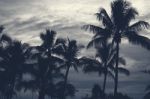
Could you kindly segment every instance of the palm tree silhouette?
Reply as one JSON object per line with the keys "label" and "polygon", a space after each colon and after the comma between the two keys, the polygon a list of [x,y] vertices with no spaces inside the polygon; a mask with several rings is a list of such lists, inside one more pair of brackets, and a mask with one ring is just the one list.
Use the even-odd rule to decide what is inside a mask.
{"label": "palm tree silhouette", "polygon": [[110,48],[109,50],[110,45],[106,45],[108,46],[104,46],[100,48],[97,48],[96,54],[96,58],[95,59],[83,57],[80,59],[81,65],[82,63],[84,67],[83,70],[85,73],[92,72],[98,72],[99,75],[104,74],[103,90],[104,94],[105,93],[105,89],[106,85],[107,76],[109,73],[112,77],[113,76],[112,72],[108,69],[111,69],[109,68],[113,66],[113,62],[111,62],[107,64],[107,62],[109,58],[109,52]]}
{"label": "palm tree silhouette", "polygon": [[3,46],[3,50],[0,52],[2,52],[0,56],[3,59],[0,62],[1,74],[0,72],[2,87],[3,95],[4,95],[6,99],[12,99],[14,95],[18,94],[16,92],[16,86],[18,82],[19,82],[23,75],[23,69],[26,63],[25,64],[26,60],[25,49],[25,45],[20,42],[16,41],[13,41],[7,45]]}
{"label": "palm tree silhouette", "polygon": [[63,63],[60,67],[60,69],[62,68],[66,68],[66,70],[64,80],[64,89],[62,99],[65,99],[66,89],[67,86],[66,86],[68,82],[68,77],[70,68],[72,67],[76,70],[74,71],[78,71],[79,61],[78,56],[80,48],[84,46],[78,45],[80,46],[78,46],[75,40],[70,40],[68,39],[67,41],[63,40],[60,40],[62,44],[61,45],[57,51],[64,59],[64,65]]}
{"label": "palm tree silhouette", "polygon": [[144,28],[148,28],[149,26],[149,24],[147,22],[141,21],[138,22],[133,24],[134,25],[130,25],[130,23],[135,17],[138,13],[137,12],[133,7],[131,7],[130,3],[126,1],[122,0],[118,1],[114,1],[111,5],[112,11],[112,22],[114,23],[115,29],[114,38],[113,36],[114,41],[116,44],[116,55],[117,53],[116,60],[116,67],[115,78],[115,82],[114,95],[117,94],[118,82],[118,62],[119,58],[118,60],[119,54],[119,45],[121,42],[121,38],[126,37],[129,41],[130,42],[134,44],[137,44],[143,46],[145,48],[150,49],[150,39],[147,38],[138,34],[138,32],[142,30]]}
{"label": "palm tree silhouette", "polygon": [[55,96],[55,85],[54,81],[55,79],[63,77],[63,76],[58,70],[58,65],[63,62],[61,58],[57,56],[57,46],[58,44],[56,38],[56,32],[51,30],[46,30],[46,33],[41,33],[40,38],[41,36],[42,44],[39,46],[34,46],[30,48],[31,53],[30,58],[33,62],[26,68],[27,72],[33,76],[31,80],[27,81],[22,81],[19,86],[20,88],[24,88],[26,90],[37,91],[38,93],[38,99],[44,99],[45,97],[45,95],[47,95],[52,98]]}
{"label": "palm tree silhouette", "polygon": [[106,10],[102,8],[100,9],[99,13],[96,14],[98,19],[101,21],[102,21],[103,27],[104,28],[98,27],[100,26],[88,25],[84,26],[85,29],[89,29],[94,32],[98,34],[98,36],[94,37],[91,44],[94,42],[98,42],[103,41],[101,38],[101,37],[104,37],[104,33],[106,36],[108,33],[108,37],[112,37],[112,46],[115,46],[116,48],[116,57],[115,76],[115,80],[114,95],[118,94],[117,93],[118,83],[118,71],[119,53],[119,46],[121,42],[121,38],[123,38],[123,37],[128,39],[128,41],[134,44],[140,45],[145,48],[149,50],[150,48],[150,39],[146,37],[140,35],[137,33],[141,31],[141,30],[149,27],[149,25],[147,22],[143,21],[139,21],[131,25],[130,24],[133,19],[135,19],[136,15],[138,15],[138,13],[135,8],[131,7],[131,4],[128,2],[124,0],[116,0],[111,3],[111,10],[112,14],[111,17],[107,14]]}
{"label": "palm tree silhouette", "polygon": [[[102,46],[104,47],[97,48],[96,57],[95,59],[84,57],[83,56],[80,60],[80,65],[81,63],[84,67],[83,70],[85,73],[92,72],[97,72],[99,75],[104,74],[104,78],[103,87],[103,93],[105,93],[106,85],[107,77],[108,75],[112,77],[113,79],[114,77],[114,73],[115,67],[114,69],[115,63],[115,54],[114,56],[112,52],[111,54],[113,55],[109,55],[109,51],[111,50],[110,47],[111,49],[111,44],[106,45],[108,46]],[[118,68],[119,72],[123,73],[127,75],[129,75],[129,71],[126,69],[122,67],[120,67]],[[121,56],[119,59],[119,63],[123,65],[125,65],[126,64],[124,59]],[[112,56],[111,59],[112,57],[111,61],[109,57]]]}

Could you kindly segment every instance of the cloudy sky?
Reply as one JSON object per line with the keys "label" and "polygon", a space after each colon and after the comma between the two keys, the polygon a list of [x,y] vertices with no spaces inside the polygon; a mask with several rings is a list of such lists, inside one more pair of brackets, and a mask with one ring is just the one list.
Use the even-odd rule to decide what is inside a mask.
{"label": "cloudy sky", "polygon": [[[110,15],[110,9],[109,5],[112,0],[0,0],[0,25],[5,25],[5,32],[17,39],[21,40],[23,42],[27,42],[33,45],[40,44],[39,33],[43,32],[43,31],[48,28],[58,31],[58,36],[65,37],[69,37],[73,39],[77,39],[81,43],[86,45],[92,36],[93,35],[85,31],[81,30],[81,26],[87,24],[98,24],[98,22],[93,14],[97,12],[100,7],[104,7]],[[144,94],[144,90],[146,86],[150,81],[149,76],[138,72],[139,70],[148,68],[150,64],[150,52],[140,47],[123,42],[121,46],[121,55],[125,57],[127,62],[126,68],[129,68],[131,71],[131,77],[126,77],[124,76],[120,77],[120,86],[119,90],[139,99]],[[101,82],[98,76],[93,74],[87,75],[81,73],[75,74],[73,71],[70,77],[70,81],[72,81],[80,90],[78,93],[79,96],[83,96],[85,94],[89,92],[92,86],[96,82]],[[135,21],[140,20],[145,20],[150,22],[150,0],[130,0],[133,6],[139,11],[139,15]],[[141,32],[146,36],[150,38],[150,30]],[[112,91],[112,81],[110,81],[108,85],[108,90]],[[85,52],[91,53],[91,50]]]}

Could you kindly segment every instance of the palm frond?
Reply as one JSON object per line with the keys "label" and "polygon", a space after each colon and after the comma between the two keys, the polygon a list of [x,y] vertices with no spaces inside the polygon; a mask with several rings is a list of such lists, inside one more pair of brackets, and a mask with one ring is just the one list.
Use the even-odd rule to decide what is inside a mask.
{"label": "palm frond", "polygon": [[109,50],[111,50],[107,47],[110,46],[105,43],[108,43],[104,41],[104,43],[102,43],[102,46],[98,46],[98,48],[96,48],[96,57],[98,57],[102,60],[101,61],[105,63],[105,61],[106,63],[109,57]]}
{"label": "palm frond", "polygon": [[68,40],[68,45],[66,47],[65,55],[64,56],[67,60],[71,60],[77,57],[79,53],[79,49],[77,45],[77,41],[75,40],[70,40],[69,42]]}
{"label": "palm frond", "polygon": [[66,39],[62,38],[57,38],[55,42],[55,45],[62,44],[64,44],[68,41]]}
{"label": "palm frond", "polygon": [[136,9],[134,8],[129,8],[128,10],[127,8],[127,12],[126,10],[124,21],[126,26],[128,26],[133,18],[134,20],[135,18],[135,16],[139,14],[138,13]]}
{"label": "palm frond", "polygon": [[46,33],[41,33],[40,36],[41,40],[43,41],[42,46],[46,48],[54,46],[53,45],[55,40],[56,34],[56,32],[52,30],[48,30],[47,28]]}
{"label": "palm frond", "polygon": [[96,60],[84,57],[83,56],[80,60],[80,64],[83,65],[83,70],[85,73],[92,72],[99,72],[100,70],[101,69],[102,71],[101,67],[102,69],[102,64]]}
{"label": "palm frond", "polygon": [[65,51],[64,45],[60,44],[57,44],[57,45],[53,47],[52,52],[58,55],[64,55]]}
{"label": "palm frond", "polygon": [[88,49],[92,47],[96,47],[98,45],[99,46],[103,43],[105,38],[103,37],[96,37],[98,38],[94,38],[88,43],[87,48]]}
{"label": "palm frond", "polygon": [[142,30],[145,29],[149,28],[150,26],[148,22],[142,21],[140,21],[133,24],[134,25],[129,26],[128,30],[131,31],[137,31],[137,32]]}
{"label": "palm frond", "polygon": [[81,28],[87,30],[88,30],[94,33],[94,34],[98,34],[103,36],[105,32],[105,29],[102,28],[98,26],[92,25],[88,24],[90,25],[85,25]]}
{"label": "palm frond", "polygon": [[124,74],[128,76],[130,75],[130,73],[127,69],[120,67],[118,69],[119,72]]}
{"label": "palm frond", "polygon": [[49,61],[53,62],[54,63],[63,63],[64,61],[65,60],[60,57],[55,55],[52,55]]}
{"label": "palm frond", "polygon": [[104,8],[100,8],[99,13],[96,13],[97,18],[100,22],[101,20],[103,24],[106,28],[112,28],[113,26],[112,22],[109,16]]}
{"label": "palm frond", "polygon": [[126,37],[128,38],[129,42],[130,42],[137,45],[141,45],[142,47],[147,49],[150,50],[150,39],[146,37],[139,35],[136,33],[132,31],[130,31],[126,33]]}

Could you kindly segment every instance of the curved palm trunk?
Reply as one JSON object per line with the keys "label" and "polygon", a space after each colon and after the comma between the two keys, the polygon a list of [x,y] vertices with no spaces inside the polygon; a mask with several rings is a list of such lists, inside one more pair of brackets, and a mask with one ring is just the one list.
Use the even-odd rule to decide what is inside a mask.
{"label": "curved palm trunk", "polygon": [[117,42],[116,49],[116,61],[115,74],[115,83],[114,92],[114,96],[116,96],[118,91],[117,88],[118,90],[118,69],[119,55],[119,42]]}
{"label": "curved palm trunk", "polygon": [[65,94],[66,88],[68,77],[70,66],[67,66],[67,68],[64,80],[64,88],[63,95],[62,99],[65,99]]}

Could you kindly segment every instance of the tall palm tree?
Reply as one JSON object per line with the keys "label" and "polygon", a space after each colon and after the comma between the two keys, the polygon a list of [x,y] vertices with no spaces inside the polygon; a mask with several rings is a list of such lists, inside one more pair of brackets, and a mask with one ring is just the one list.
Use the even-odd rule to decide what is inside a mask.
{"label": "tall palm tree", "polygon": [[61,40],[62,45],[58,48],[60,49],[56,51],[64,58],[64,63],[61,67],[60,65],[60,68],[66,68],[64,80],[64,89],[62,99],[66,98],[65,97],[66,91],[66,86],[68,82],[68,77],[70,68],[72,67],[76,70],[74,71],[78,71],[79,61],[78,55],[79,53],[80,48],[84,46],[78,45],[80,46],[78,46],[76,41],[74,40],[70,40],[68,39],[67,41]]}
{"label": "tall palm tree", "polygon": [[116,44],[116,65],[115,80],[115,84],[114,95],[117,94],[118,80],[118,65],[119,49],[119,45],[121,42],[121,38],[126,37],[131,43],[140,45],[149,50],[150,50],[150,39],[140,35],[137,33],[140,31],[144,28],[148,28],[149,26],[150,25],[146,22],[142,21],[140,21],[131,25],[130,24],[130,23],[135,17],[138,13],[137,12],[133,7],[131,7],[130,3],[126,1],[122,0],[118,1],[114,1],[111,5],[112,13],[112,22],[114,23],[115,29],[114,38],[113,36],[114,41]]}
{"label": "tall palm tree", "polygon": [[[109,34],[109,37],[112,37],[112,46],[115,46],[116,48],[116,58],[115,75],[115,80],[114,95],[116,95],[118,91],[117,92],[118,84],[118,67],[119,55],[119,51],[120,47],[119,46],[121,42],[121,38],[127,38],[129,42],[134,43],[132,44],[140,45],[145,48],[149,50],[150,50],[150,39],[139,34],[137,33],[144,29],[149,27],[149,25],[147,22],[143,21],[139,21],[133,24],[130,24],[133,19],[138,15],[138,13],[135,8],[131,7],[131,4],[125,0],[116,0],[111,3],[111,10],[112,14],[111,17],[107,14],[106,10],[102,8],[100,9],[99,13],[96,14],[98,19],[101,21],[102,21],[103,27],[104,28],[98,27],[100,26],[87,25],[85,28],[89,29],[95,32],[100,35],[100,37],[94,37],[93,41],[96,42],[97,42],[101,41],[101,35],[103,38],[103,34]],[[108,32],[105,31],[108,30]]]}
{"label": "tall palm tree", "polygon": [[30,48],[30,52],[31,52],[30,58],[32,61],[32,63],[26,68],[27,72],[33,76],[31,80],[27,81],[23,81],[21,82],[19,87],[24,87],[22,88],[28,89],[32,91],[37,91],[38,93],[38,99],[44,99],[46,95],[50,96],[52,98],[54,95],[55,89],[55,85],[54,80],[62,77],[62,74],[58,71],[57,67],[58,68],[59,63],[61,63],[63,62],[61,58],[58,57],[56,52],[58,43],[57,42],[58,40],[56,38],[56,32],[51,30],[46,30],[46,33],[42,33],[41,32],[40,37],[42,41],[42,44],[39,46],[34,46]]}
{"label": "tall palm tree", "polygon": [[5,45],[0,56],[2,60],[0,62],[0,66],[1,70],[0,72],[1,78],[0,78],[3,84],[3,88],[2,86],[4,97],[5,95],[6,99],[12,99],[12,98],[16,93],[16,89],[15,89],[17,84],[22,77],[23,73],[23,69],[26,63],[25,46],[25,45],[20,42],[16,41],[12,41],[12,42],[8,44],[10,45]]}

